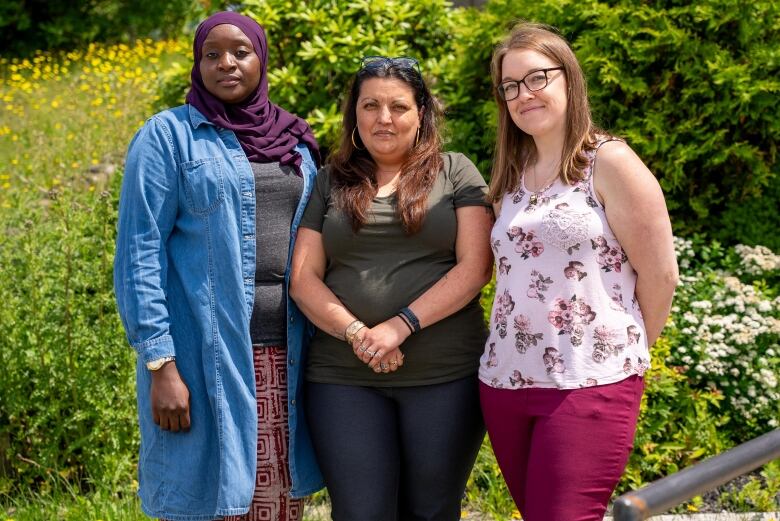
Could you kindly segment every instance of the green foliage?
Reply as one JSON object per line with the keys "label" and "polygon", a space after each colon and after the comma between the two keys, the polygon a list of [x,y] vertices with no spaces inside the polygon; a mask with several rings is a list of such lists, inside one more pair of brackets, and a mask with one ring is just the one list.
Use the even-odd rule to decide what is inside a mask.
{"label": "green foliage", "polygon": [[512,515],[518,511],[508,490],[492,449],[488,436],[484,441],[467,484],[465,495],[469,506],[484,514],[489,515],[495,520],[518,519],[520,515]]}
{"label": "green foliage", "polygon": [[113,301],[112,269],[117,203],[121,178],[117,173],[119,159],[133,134],[145,118],[155,94],[150,80],[169,62],[171,49],[181,54],[175,42],[150,42],[113,46],[91,45],[86,52],[40,53],[33,59],[0,64],[0,147],[0,302],[0,363],[3,368],[0,391],[0,495],[17,491],[54,492],[63,480],[80,492],[99,484],[115,493],[132,490],[138,442],[134,385],[134,354],[127,345]]}
{"label": "green foliage", "polygon": [[[780,245],[774,232],[780,225],[780,185],[777,153],[780,125],[774,106],[780,87],[780,3],[762,0],[744,6],[731,0],[711,0],[690,4],[669,1],[638,4],[629,0],[610,2],[564,0],[521,4],[513,0],[492,0],[481,10],[448,8],[447,2],[355,1],[348,4],[331,0],[247,0],[241,7],[265,25],[270,38],[270,82],[274,101],[308,119],[326,150],[333,145],[339,133],[339,101],[364,54],[409,55],[420,58],[434,91],[445,104],[447,117],[446,147],[468,154],[486,176],[491,168],[496,117],[489,71],[492,48],[520,18],[554,25],[571,41],[587,76],[595,120],[612,133],[625,137],[661,181],[677,234],[707,232],[729,243],[764,244],[776,251]],[[172,71],[162,100],[170,106],[182,102],[189,72],[183,69],[178,76]]]}
{"label": "green foliage", "polygon": [[728,420],[728,413],[718,410],[722,397],[718,392],[710,390],[699,391],[689,385],[687,377],[677,368],[667,365],[670,353],[670,342],[662,337],[651,349],[652,367],[645,375],[645,391],[635,438],[634,449],[618,490],[619,492],[638,488],[651,481],[678,471],[729,448],[735,441],[728,438],[719,428]]}
{"label": "green foliage", "polygon": [[[511,0],[493,0],[481,12],[468,11],[454,36],[457,59],[444,71],[445,99],[452,112],[453,147],[477,157],[480,166],[490,164],[491,146],[488,129],[494,124],[488,95],[490,90],[488,63],[491,48],[512,21],[522,18],[554,25],[571,41],[587,77],[595,120],[611,132],[625,137],[658,177],[665,191],[677,234],[711,230],[730,242],[766,243],[780,224],[778,190],[767,188],[776,184],[780,170],[777,156],[780,122],[776,116],[775,101],[780,90],[780,3],[765,0],[743,4],[729,0],[688,3],[669,1],[638,3],[628,0],[613,2],[582,1],[518,2]],[[760,221],[751,210],[761,207]],[[717,217],[726,209],[723,219]]]}
{"label": "green foliage", "polygon": [[780,460],[774,460],[763,467],[758,476],[751,476],[747,482],[738,487],[731,487],[720,496],[721,503],[731,511],[749,511],[770,512],[780,510]]}
{"label": "green foliage", "polygon": [[0,309],[0,363],[5,369],[0,388],[3,404],[0,432],[10,443],[5,453],[7,470],[13,481],[0,480],[0,491],[16,488],[47,489],[56,475],[79,484],[98,477],[108,486],[127,484],[134,471],[134,455],[137,449],[136,423],[133,408],[134,382],[132,377],[133,355],[125,344],[113,300],[111,270],[117,191],[117,186],[100,194],[52,190],[41,200],[18,200],[28,211],[5,215],[0,242],[0,259],[4,272],[0,285],[4,305]]}
{"label": "green foliage", "polygon": [[331,0],[248,0],[243,3],[244,11],[264,25],[269,35],[269,58],[273,67],[268,73],[274,101],[306,118],[313,127],[318,138],[327,149],[338,139],[341,119],[340,106],[350,79],[359,68],[362,57],[369,55],[412,56],[420,60],[425,75],[436,77],[436,61],[447,52],[453,28],[446,0],[356,0],[348,3]]}
{"label": "green foliage", "polygon": [[71,48],[97,41],[129,41],[139,37],[152,36],[159,38],[177,34],[186,26],[201,18],[206,12],[226,3],[221,1],[195,0],[136,0],[132,2],[125,0],[95,0],[76,2],[33,0],[6,0],[0,4],[0,49],[13,55],[29,54],[35,50]]}
{"label": "green foliage", "polygon": [[61,478],[56,480],[52,489],[42,493],[27,491],[12,496],[0,497],[0,517],[6,521],[148,521],[149,518],[142,513],[139,502],[134,494],[120,494],[108,489],[100,488],[86,495],[77,487],[75,487],[66,480]]}
{"label": "green foliage", "polygon": [[776,296],[780,285],[780,257],[765,248],[739,245],[733,248],[724,248],[718,242],[702,243],[698,238],[694,240],[677,239],[676,244],[682,279],[672,308],[673,316],[663,334],[671,346],[666,362],[684,372],[693,388],[701,392],[715,392],[723,396],[724,422],[723,429],[732,440],[746,440],[779,426],[780,414],[780,355],[777,351],[780,339],[780,299]]}
{"label": "green foliage", "polygon": [[[265,25],[269,33],[271,98],[309,120],[326,149],[338,139],[341,99],[363,55],[415,55],[448,110],[447,147],[467,153],[486,174],[491,162],[495,116],[488,69],[491,50],[514,20],[521,17],[556,24],[573,43],[589,79],[597,121],[628,140],[662,180],[679,232],[705,231],[721,243],[692,236],[694,254],[680,258],[687,284],[663,339],[655,347],[633,455],[620,490],[647,482],[730,447],[769,427],[773,412],[769,397],[751,420],[737,407],[733,393],[695,366],[713,354],[702,348],[692,354],[698,332],[682,322],[686,312],[695,314],[727,288],[726,277],[739,277],[738,290],[764,322],[777,318],[778,272],[764,268],[772,252],[729,248],[730,242],[767,243],[777,250],[777,120],[772,102],[778,91],[778,5],[762,0],[746,6],[719,0],[691,5],[675,2],[644,3],[555,0],[534,4],[503,0],[491,1],[483,11],[452,9],[446,1],[354,0],[249,0],[243,7]],[[135,504],[125,493],[132,491],[137,443],[133,375],[134,355],[127,346],[114,307],[110,275],[119,175],[92,171],[101,160],[113,164],[155,101],[145,86],[160,80],[160,106],[181,104],[190,78],[185,49],[176,48],[178,62],[160,58],[150,41],[147,49],[98,48],[97,52],[63,54],[59,65],[38,53],[31,63],[0,61],[0,212],[0,261],[4,276],[0,281],[0,363],[5,370],[0,385],[0,495],[26,489],[42,493],[29,501],[52,505],[41,517],[18,515],[19,519],[96,519],[100,516],[133,519]],[[100,15],[116,21],[107,0],[75,6],[55,25],[41,24],[13,0],[0,6],[1,40],[34,25],[35,46],[66,45],[119,33],[101,29]],[[515,513],[488,444],[481,451],[467,491],[469,501],[500,520]],[[769,351],[778,340],[765,331],[737,355],[718,358],[720,363],[748,364],[748,375],[766,379],[779,361]],[[757,484],[727,496],[733,507],[770,505]],[[128,513],[84,506],[77,494],[85,489],[95,492],[86,502],[113,503]],[[133,4],[139,18],[154,12],[153,0]],[[80,18],[82,30],[75,41],[64,20]],[[777,487],[777,467],[769,467],[761,483]],[[494,286],[490,284],[482,300],[488,317]],[[131,62],[131,56],[142,54],[155,67]],[[127,29],[132,33],[147,22],[130,22]],[[73,493],[61,491],[61,481],[71,484]],[[58,501],[69,504],[65,512],[54,508]],[[105,69],[110,59],[122,64]]]}
{"label": "green foliage", "polygon": [[735,199],[729,199],[722,214],[718,215],[712,225],[708,227],[708,233],[713,237],[724,243],[733,243],[735,231],[741,243],[755,246],[760,244],[768,247],[775,252],[780,252],[780,236],[777,232],[778,226],[778,207],[780,203],[780,182],[775,175],[760,195]]}

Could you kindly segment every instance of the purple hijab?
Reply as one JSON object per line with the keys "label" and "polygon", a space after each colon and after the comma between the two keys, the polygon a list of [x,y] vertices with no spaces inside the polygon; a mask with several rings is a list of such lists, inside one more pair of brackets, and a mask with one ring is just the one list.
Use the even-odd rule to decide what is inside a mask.
{"label": "purple hijab", "polygon": [[[234,131],[250,162],[278,162],[283,165],[294,165],[299,174],[302,158],[294,149],[299,142],[306,143],[318,165],[320,161],[318,146],[312,131],[306,121],[288,112],[268,100],[267,61],[267,42],[263,28],[253,19],[234,12],[219,12],[204,20],[196,30],[193,46],[194,62],[191,74],[191,87],[186,97],[187,102],[195,107],[211,122],[220,127]],[[228,24],[236,26],[249,38],[261,62],[262,69],[260,82],[255,92],[242,102],[234,104],[226,104],[210,93],[204,85],[200,72],[203,42],[215,25]]]}

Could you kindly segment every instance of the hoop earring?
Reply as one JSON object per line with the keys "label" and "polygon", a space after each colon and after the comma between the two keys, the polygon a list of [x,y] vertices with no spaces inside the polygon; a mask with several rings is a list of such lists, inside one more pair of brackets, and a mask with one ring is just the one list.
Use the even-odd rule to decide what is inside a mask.
{"label": "hoop earring", "polygon": [[353,147],[357,150],[361,150],[359,151],[365,150],[365,147],[361,148],[357,146],[355,139],[355,133],[356,127],[354,127],[352,132],[351,135],[351,141],[353,145]]}

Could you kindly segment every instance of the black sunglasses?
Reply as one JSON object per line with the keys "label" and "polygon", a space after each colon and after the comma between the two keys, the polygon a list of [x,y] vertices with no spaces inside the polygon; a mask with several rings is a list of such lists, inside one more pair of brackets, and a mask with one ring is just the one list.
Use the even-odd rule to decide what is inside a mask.
{"label": "black sunglasses", "polygon": [[367,56],[362,58],[361,63],[361,70],[366,69],[382,67],[395,67],[409,69],[414,69],[421,74],[419,63],[415,58],[403,56],[396,57],[374,56]]}

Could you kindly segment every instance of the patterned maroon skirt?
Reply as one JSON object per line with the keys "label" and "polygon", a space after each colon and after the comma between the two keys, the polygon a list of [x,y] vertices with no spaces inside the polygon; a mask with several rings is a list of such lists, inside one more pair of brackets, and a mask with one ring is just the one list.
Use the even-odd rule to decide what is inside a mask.
{"label": "patterned maroon skirt", "polygon": [[257,470],[254,494],[248,513],[244,515],[224,517],[224,521],[300,521],[303,516],[303,500],[290,498],[291,481],[288,468],[289,429],[288,424],[287,359],[285,347],[257,347],[253,349],[256,386],[258,421]]}
{"label": "patterned maroon skirt", "polygon": [[288,450],[289,442],[287,388],[286,351],[284,347],[257,347],[253,349],[258,419],[257,466],[255,487],[248,514],[221,518],[225,521],[302,521],[304,500],[290,498],[291,481],[288,468]]}

